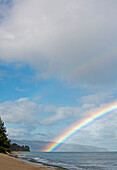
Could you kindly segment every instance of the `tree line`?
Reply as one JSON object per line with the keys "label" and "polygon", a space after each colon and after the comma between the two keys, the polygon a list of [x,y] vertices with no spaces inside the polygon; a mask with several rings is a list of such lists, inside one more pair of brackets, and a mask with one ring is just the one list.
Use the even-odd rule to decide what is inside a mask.
{"label": "tree line", "polygon": [[21,146],[15,143],[13,143],[13,145],[12,143],[10,147],[12,151],[30,151],[30,150],[29,146],[25,146],[23,145]]}
{"label": "tree line", "polygon": [[1,153],[5,153],[13,151],[30,151],[30,150],[29,146],[27,146],[21,145],[23,146],[18,145],[15,143],[11,144],[10,142],[12,142],[8,139],[8,135],[6,133],[6,129],[4,125],[4,123],[1,118],[0,116],[0,151]]}

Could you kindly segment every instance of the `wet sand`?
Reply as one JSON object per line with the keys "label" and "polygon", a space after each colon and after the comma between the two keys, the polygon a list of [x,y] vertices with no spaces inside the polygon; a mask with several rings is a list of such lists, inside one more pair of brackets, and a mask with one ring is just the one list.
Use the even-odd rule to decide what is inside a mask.
{"label": "wet sand", "polygon": [[55,170],[55,168],[51,168],[39,165],[36,165],[32,163],[26,163],[19,159],[9,156],[5,154],[0,153],[0,170]]}

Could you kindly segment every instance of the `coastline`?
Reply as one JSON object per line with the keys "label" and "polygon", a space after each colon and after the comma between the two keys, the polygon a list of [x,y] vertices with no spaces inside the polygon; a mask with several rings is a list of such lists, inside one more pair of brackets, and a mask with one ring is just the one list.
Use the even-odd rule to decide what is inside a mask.
{"label": "coastline", "polygon": [[40,165],[38,165],[31,163],[24,162],[20,159],[13,157],[12,157],[9,155],[0,153],[0,166],[1,170],[10,170],[8,169],[13,170],[53,170],[58,168],[51,168],[46,166]]}

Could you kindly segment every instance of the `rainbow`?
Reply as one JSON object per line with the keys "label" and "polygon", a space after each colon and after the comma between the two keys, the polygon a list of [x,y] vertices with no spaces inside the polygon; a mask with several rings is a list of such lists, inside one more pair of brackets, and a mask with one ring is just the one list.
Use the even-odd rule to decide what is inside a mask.
{"label": "rainbow", "polygon": [[95,111],[95,113],[91,115],[79,122],[78,122],[71,127],[61,135],[57,138],[54,140],[58,142],[56,143],[50,143],[49,146],[48,144],[44,150],[41,151],[43,152],[53,152],[55,151],[60,147],[74,135],[79,132],[83,129],[85,128],[96,121],[106,116],[106,115],[110,115],[109,114],[114,112],[117,111],[117,102],[113,102],[113,103],[108,104],[104,107],[97,110],[99,111]]}

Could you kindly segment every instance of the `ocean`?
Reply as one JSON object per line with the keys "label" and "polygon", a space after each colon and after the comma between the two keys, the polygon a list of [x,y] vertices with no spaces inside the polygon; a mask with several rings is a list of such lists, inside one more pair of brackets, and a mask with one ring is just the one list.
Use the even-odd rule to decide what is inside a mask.
{"label": "ocean", "polygon": [[19,155],[17,156],[27,162],[28,161],[34,162],[43,165],[55,166],[71,170],[117,170],[117,152],[98,152],[94,153],[74,152],[52,152],[48,153],[42,152],[24,152],[24,155]]}

